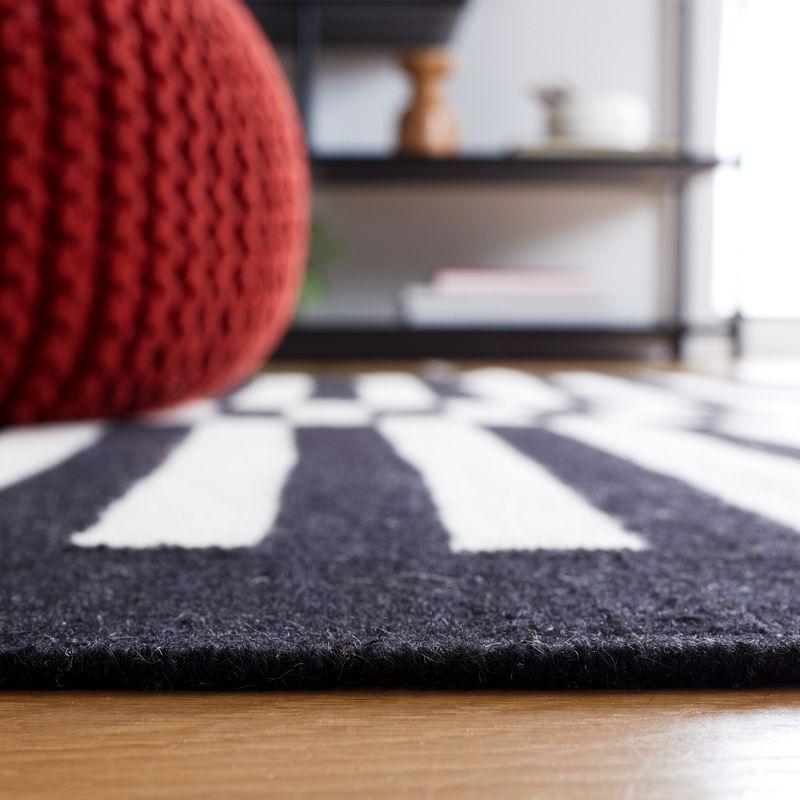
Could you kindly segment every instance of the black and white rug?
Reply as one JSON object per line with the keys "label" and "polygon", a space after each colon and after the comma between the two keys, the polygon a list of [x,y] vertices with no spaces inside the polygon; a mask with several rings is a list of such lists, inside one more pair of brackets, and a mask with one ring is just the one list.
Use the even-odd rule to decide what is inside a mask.
{"label": "black and white rug", "polygon": [[797,681],[800,677],[800,386],[761,387],[703,376],[646,371],[628,379],[590,372],[560,372],[545,379],[492,367],[423,378],[401,373],[364,374],[343,380],[299,374],[265,374],[221,402],[204,401],[123,424],[82,423],[0,431],[0,686],[255,687],[365,685],[596,687],[747,685]]}

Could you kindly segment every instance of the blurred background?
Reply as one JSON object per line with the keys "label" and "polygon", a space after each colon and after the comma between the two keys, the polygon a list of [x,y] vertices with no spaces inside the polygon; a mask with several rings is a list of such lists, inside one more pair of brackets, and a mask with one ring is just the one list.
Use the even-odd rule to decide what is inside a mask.
{"label": "blurred background", "polygon": [[794,225],[800,113],[792,97],[800,53],[796,45],[800,5],[792,0],[251,0],[247,3],[274,42],[298,97],[312,157],[315,185],[314,229],[308,281],[294,325],[278,355],[305,358],[476,357],[621,357],[688,358],[800,354],[800,249]]}

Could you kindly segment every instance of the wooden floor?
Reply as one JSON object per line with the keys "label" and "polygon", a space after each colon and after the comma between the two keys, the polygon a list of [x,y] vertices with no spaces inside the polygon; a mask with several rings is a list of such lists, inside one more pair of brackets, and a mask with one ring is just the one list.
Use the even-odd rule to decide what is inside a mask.
{"label": "wooden floor", "polygon": [[800,690],[736,692],[582,693],[469,693],[367,692],[198,694],[0,693],[0,798],[12,798],[327,798],[538,798],[669,799],[796,798],[800,795]]}
{"label": "wooden floor", "polygon": [[[0,798],[250,798],[524,798],[528,800],[584,798],[621,799],[800,798],[800,689],[732,692],[425,693],[396,691],[293,693],[124,694],[120,693],[0,693]],[[535,372],[574,365],[526,365]]]}

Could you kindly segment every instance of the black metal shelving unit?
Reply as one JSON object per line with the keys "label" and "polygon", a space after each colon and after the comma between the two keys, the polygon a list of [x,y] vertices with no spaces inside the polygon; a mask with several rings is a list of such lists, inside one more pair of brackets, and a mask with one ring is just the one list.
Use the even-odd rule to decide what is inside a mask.
{"label": "black metal shelving unit", "polygon": [[[465,154],[454,158],[434,159],[349,154],[316,154],[311,158],[315,181],[334,184],[377,183],[388,185],[415,183],[646,183],[659,185],[674,197],[674,256],[671,285],[671,308],[667,319],[646,327],[570,327],[457,329],[301,327],[291,330],[276,355],[288,358],[403,358],[436,357],[461,358],[605,356],[625,354],[652,342],[668,343],[673,356],[679,358],[688,328],[686,317],[686,288],[688,227],[687,190],[692,178],[722,165],[719,159],[686,151],[690,127],[689,90],[691,80],[690,37],[692,0],[680,0],[679,59],[679,140],[675,152],[630,154],[625,156],[552,153],[490,156]],[[468,0],[246,0],[274,42],[294,45],[294,88],[307,131],[311,128],[314,73],[320,46],[404,47],[446,41]],[[728,335],[734,354],[739,350],[740,330],[738,313],[716,328]]]}
{"label": "black metal shelving unit", "polygon": [[312,164],[315,178],[326,183],[484,183],[550,183],[569,182],[630,183],[634,182],[675,183],[722,165],[722,161],[715,157],[703,157],[686,153],[666,154],[633,154],[629,156],[606,156],[516,155],[500,156],[464,155],[446,158],[390,157],[347,155],[329,155],[313,157]]}
{"label": "black metal shelving unit", "polygon": [[[674,324],[662,324],[650,326],[532,327],[499,328],[335,327],[314,329],[294,328],[285,339],[276,355],[281,358],[296,360],[312,359],[414,359],[435,357],[452,359],[597,358],[626,358],[640,356],[644,347],[668,343],[672,350],[680,348],[683,338],[688,332],[685,326]],[[734,342],[738,337],[740,319],[733,317],[712,330],[702,329],[707,333],[725,332]]]}
{"label": "black metal shelving unit", "polygon": [[312,99],[315,67],[321,45],[373,48],[389,46],[399,48],[439,43],[447,40],[466,0],[246,0],[247,5],[264,28],[272,41],[279,45],[289,44],[294,46],[294,88],[301,114],[308,130],[311,123]]}
{"label": "black metal shelving unit", "polygon": [[318,22],[320,40],[325,44],[371,47],[390,45],[394,46],[430,44],[447,40],[465,0],[247,0],[248,4],[273,41],[279,44],[294,43],[305,16],[315,16]]}
{"label": "black metal shelving unit", "polygon": [[287,359],[414,359],[431,357],[457,359],[569,358],[578,355],[582,358],[622,358],[639,355],[644,346],[675,341],[685,332],[675,326],[633,327],[555,327],[502,328],[386,328],[374,327],[315,329],[298,328],[291,331],[280,347],[280,356]]}

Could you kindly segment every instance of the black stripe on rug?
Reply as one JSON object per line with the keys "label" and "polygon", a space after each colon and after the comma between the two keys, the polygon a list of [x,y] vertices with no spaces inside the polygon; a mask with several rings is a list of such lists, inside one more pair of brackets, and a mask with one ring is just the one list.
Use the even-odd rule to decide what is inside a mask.
{"label": "black stripe on rug", "polygon": [[[483,426],[450,418],[439,404],[426,413],[376,412],[377,424],[296,424],[275,409],[262,417],[227,413],[228,404],[192,429],[133,423],[110,427],[98,441],[61,461],[0,490],[0,685],[11,687],[251,688],[392,685],[451,687],[575,687],[747,686],[794,682],[800,673],[800,535],[793,527],[697,486],[541,426]],[[350,392],[318,384],[310,399],[364,402],[351,383]],[[255,543],[240,547],[225,528],[252,524],[264,520]],[[192,532],[223,520],[219,539],[192,546]],[[241,485],[243,458],[263,483],[263,493]],[[138,529],[148,542],[158,535],[181,546],[129,546]],[[0,437],[0,458],[20,454],[25,442]],[[76,546],[83,535],[105,525],[102,545]],[[777,463],[775,476],[792,475],[794,459]],[[582,416],[604,426],[603,415],[588,410]],[[272,443],[265,451],[250,432]],[[764,492],[777,491],[766,473]],[[791,518],[791,502],[780,513]]]}

